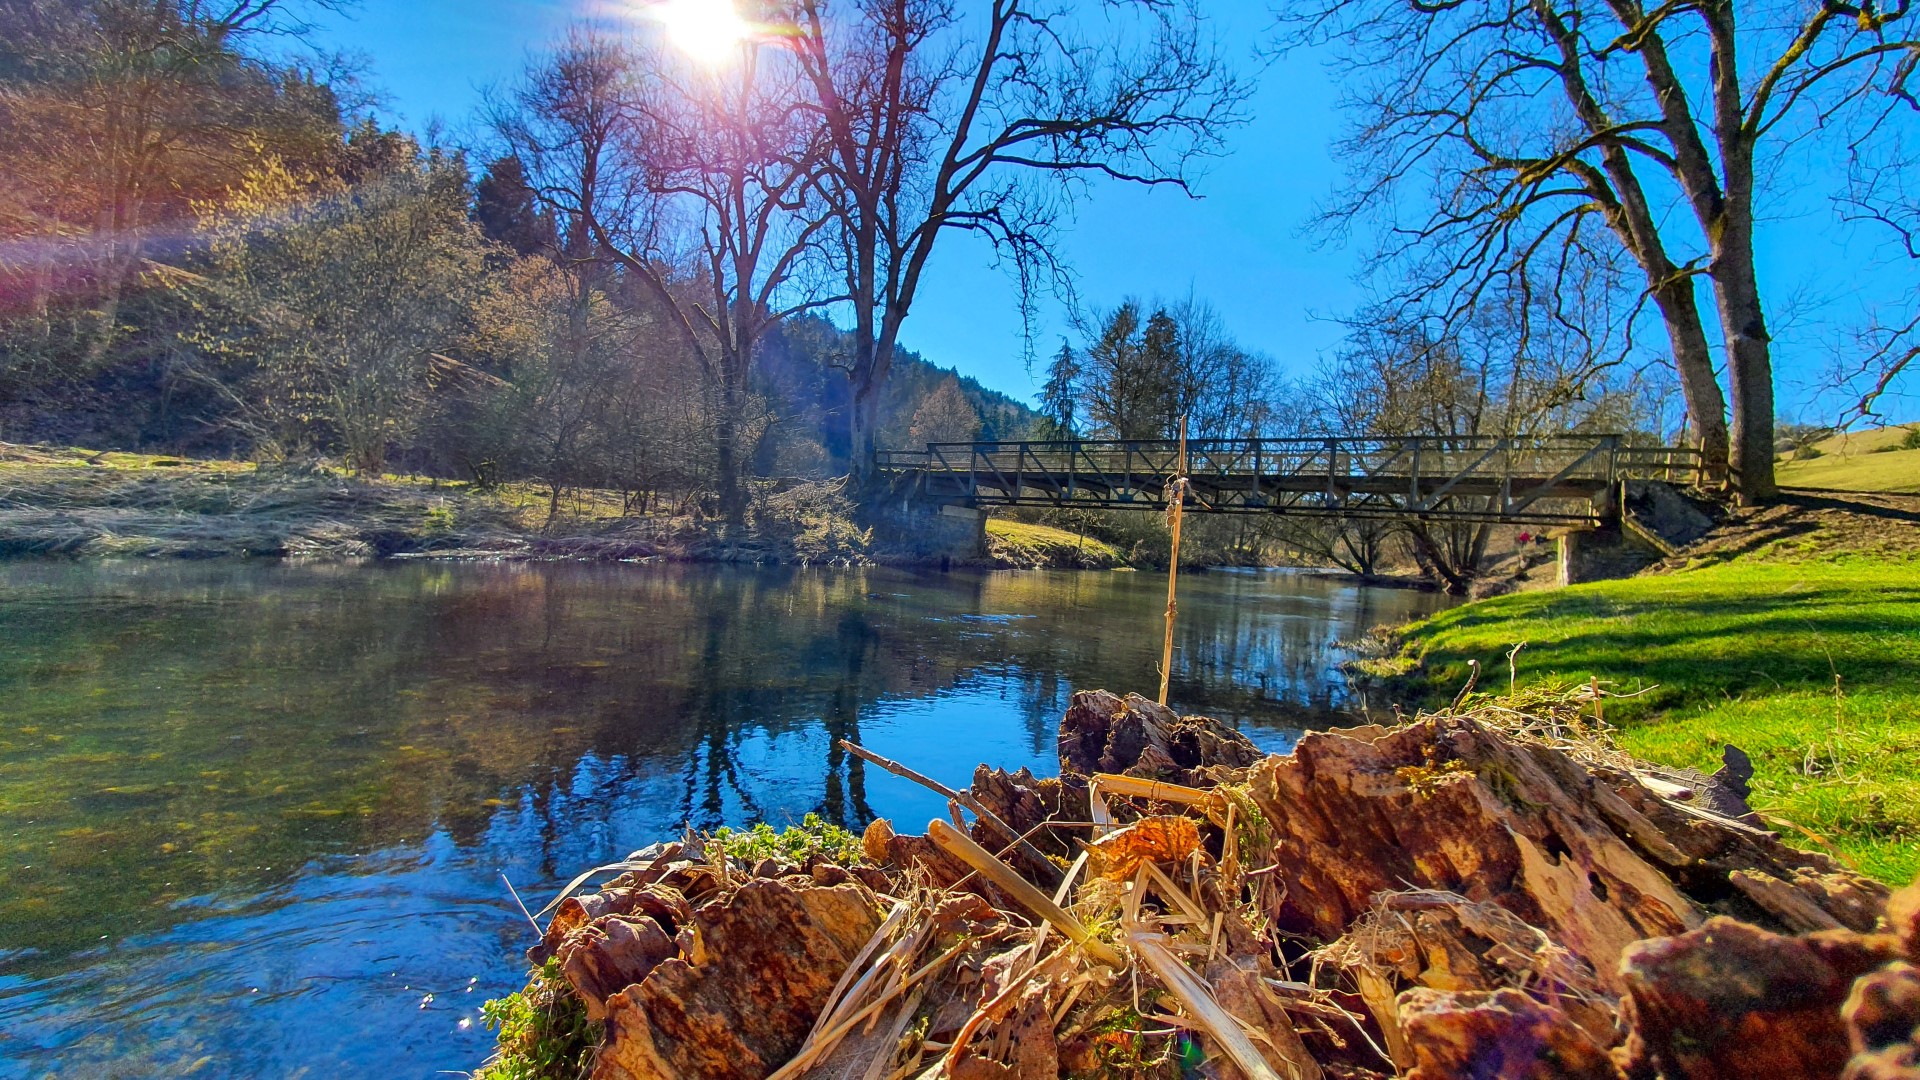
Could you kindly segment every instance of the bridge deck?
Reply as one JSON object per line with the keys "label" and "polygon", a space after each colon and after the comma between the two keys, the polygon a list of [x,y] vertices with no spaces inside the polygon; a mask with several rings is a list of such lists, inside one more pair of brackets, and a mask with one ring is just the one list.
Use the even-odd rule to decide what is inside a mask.
{"label": "bridge deck", "polygon": [[[1615,485],[1624,478],[1649,478],[1689,484],[1700,479],[1698,452],[1682,448],[1631,448],[1618,436],[1225,439],[1189,440],[1186,507],[1194,512],[1271,513],[1332,517],[1412,517],[1548,524],[1589,524],[1605,516]],[[982,506],[1035,505],[1146,509],[1164,509],[1168,486],[1178,474],[1178,442],[1171,440],[931,443],[925,451],[882,451],[877,466],[923,498]]]}

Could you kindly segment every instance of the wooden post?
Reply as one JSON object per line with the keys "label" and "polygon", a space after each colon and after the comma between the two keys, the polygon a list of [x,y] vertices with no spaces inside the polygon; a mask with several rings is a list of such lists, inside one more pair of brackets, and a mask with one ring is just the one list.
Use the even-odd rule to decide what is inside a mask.
{"label": "wooden post", "polygon": [[1178,475],[1170,485],[1172,490],[1169,508],[1171,543],[1167,601],[1165,612],[1165,631],[1158,702],[1163,706],[1168,703],[1174,628],[1177,609],[1176,593],[1180,551],[1183,504],[1186,491],[1187,449],[1187,419],[1184,415],[1179,422]]}

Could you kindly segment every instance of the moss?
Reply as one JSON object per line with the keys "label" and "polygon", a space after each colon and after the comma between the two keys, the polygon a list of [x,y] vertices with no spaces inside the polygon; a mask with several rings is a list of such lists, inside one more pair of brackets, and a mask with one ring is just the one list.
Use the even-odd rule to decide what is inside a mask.
{"label": "moss", "polygon": [[475,1080],[574,1080],[588,1075],[600,1034],[599,1025],[588,1021],[584,1004],[575,997],[561,975],[558,960],[552,960],[529,973],[529,981],[521,991],[484,1003],[482,1013],[488,1026],[498,1033],[496,1055],[475,1076]]}
{"label": "moss", "polygon": [[[1122,1076],[1140,1078],[1175,1078],[1184,1075],[1186,1039],[1144,1032],[1164,1027],[1160,1022],[1150,1020],[1131,1007],[1121,1007],[1091,1027],[1090,1031],[1093,1053],[1100,1066],[1095,1076]],[[1146,989],[1141,996],[1142,1004],[1151,1007],[1158,993]]]}
{"label": "moss", "polygon": [[1429,797],[1450,782],[1455,777],[1472,775],[1472,770],[1460,760],[1452,759],[1436,764],[1433,760],[1432,747],[1427,747],[1425,756],[1427,760],[1422,765],[1402,767],[1396,770],[1396,777],[1404,783],[1419,797]]}

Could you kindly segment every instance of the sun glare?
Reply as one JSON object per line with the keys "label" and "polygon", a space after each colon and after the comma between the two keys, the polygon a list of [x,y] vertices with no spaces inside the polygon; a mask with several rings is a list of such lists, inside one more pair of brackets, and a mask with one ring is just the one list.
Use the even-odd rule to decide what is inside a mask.
{"label": "sun glare", "polygon": [[663,24],[675,45],[695,59],[711,64],[721,63],[730,57],[737,46],[748,36],[749,26],[740,16],[730,0],[663,0],[652,8],[652,15]]}

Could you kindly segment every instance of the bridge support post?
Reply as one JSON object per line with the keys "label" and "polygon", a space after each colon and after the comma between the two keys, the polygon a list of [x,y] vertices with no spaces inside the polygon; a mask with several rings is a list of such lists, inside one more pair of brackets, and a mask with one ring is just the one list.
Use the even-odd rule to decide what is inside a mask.
{"label": "bridge support post", "polygon": [[873,514],[870,522],[877,538],[890,547],[918,557],[942,562],[975,560],[985,556],[985,510],[958,504],[944,504],[909,498],[882,508]]}
{"label": "bridge support post", "polygon": [[1597,528],[1565,530],[1558,535],[1558,576],[1561,586],[1627,577],[1655,561],[1657,554],[1629,541],[1616,523]]}
{"label": "bridge support post", "polygon": [[1711,530],[1714,519],[1698,504],[1670,485],[1659,481],[1627,480],[1594,501],[1604,523],[1598,528],[1566,531],[1559,536],[1559,574],[1561,585],[1629,576],[1659,559],[1676,555],[1683,548]]}

